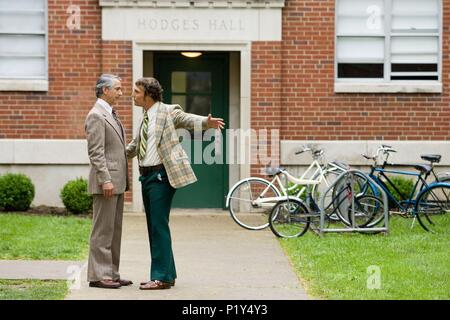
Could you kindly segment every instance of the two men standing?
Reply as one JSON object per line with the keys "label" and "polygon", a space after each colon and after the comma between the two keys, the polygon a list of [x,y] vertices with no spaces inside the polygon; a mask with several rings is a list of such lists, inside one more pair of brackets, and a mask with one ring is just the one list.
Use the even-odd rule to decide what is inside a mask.
{"label": "two men standing", "polygon": [[118,270],[119,266],[121,231],[123,211],[123,193],[128,187],[126,158],[138,157],[142,194],[146,215],[151,255],[151,264],[150,281],[141,282],[140,290],[168,289],[175,284],[176,274],[169,225],[170,208],[176,189],[193,183],[197,180],[179,140],[176,129],[181,128],[192,129],[196,127],[223,129],[224,123],[221,118],[204,117],[186,113],[177,105],[167,105],[162,102],[162,88],[155,78],[142,78],[136,82],[133,94],[135,105],[143,107],[144,116],[136,136],[129,145],[125,148],[125,134],[119,119],[113,116],[115,112],[111,107],[122,94],[119,77],[109,75],[102,75],[97,83],[96,91],[98,99],[96,104],[89,113],[86,120],[86,135],[88,143],[88,151],[91,163],[91,172],[89,180],[89,192],[94,194],[94,208],[93,227],[91,235],[88,269],[88,280],[91,286],[106,288],[118,288],[124,285],[131,285],[131,281],[121,279]]}

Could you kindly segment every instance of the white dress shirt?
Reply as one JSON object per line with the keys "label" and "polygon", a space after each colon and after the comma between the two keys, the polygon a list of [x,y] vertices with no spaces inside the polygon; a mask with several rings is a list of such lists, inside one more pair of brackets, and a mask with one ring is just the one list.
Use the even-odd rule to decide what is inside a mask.
{"label": "white dress shirt", "polygon": [[155,140],[155,135],[156,115],[160,102],[156,102],[151,108],[146,111],[148,115],[149,122],[148,123],[148,128],[147,137],[148,135],[146,153],[144,158],[139,165],[145,167],[158,165],[162,163],[162,161],[157,151]]}

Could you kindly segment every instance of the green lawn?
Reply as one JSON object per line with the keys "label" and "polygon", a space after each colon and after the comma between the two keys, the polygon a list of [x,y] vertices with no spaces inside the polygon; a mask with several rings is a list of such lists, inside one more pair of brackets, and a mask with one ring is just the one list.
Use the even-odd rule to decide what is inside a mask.
{"label": "green lawn", "polygon": [[0,300],[62,300],[68,292],[68,289],[66,281],[51,281],[29,280],[0,280]]}
{"label": "green lawn", "polygon": [[0,213],[0,259],[5,260],[84,260],[87,254],[90,230],[91,228],[91,220],[86,218],[70,217],[44,216],[35,216],[19,214],[10,214]]}
{"label": "green lawn", "polygon": [[[390,221],[390,233],[386,236],[382,234],[373,235],[361,234],[326,234],[321,238],[309,231],[303,237],[292,239],[280,239],[281,244],[310,296],[321,299],[450,299],[450,214],[439,218],[441,226],[439,233],[434,234],[425,232],[417,224],[410,230],[412,220],[393,216]],[[375,271],[380,273],[379,283]]]}

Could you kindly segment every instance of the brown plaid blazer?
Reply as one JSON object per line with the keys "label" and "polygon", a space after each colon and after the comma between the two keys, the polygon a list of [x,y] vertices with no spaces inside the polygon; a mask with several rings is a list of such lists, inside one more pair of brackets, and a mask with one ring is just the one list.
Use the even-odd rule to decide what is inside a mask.
{"label": "brown plaid blazer", "polygon": [[[167,172],[170,184],[175,188],[179,188],[198,181],[192,169],[187,155],[181,146],[176,129],[183,128],[190,130],[196,128],[207,129],[207,117],[200,116],[184,112],[180,105],[168,105],[160,102],[158,110],[156,114],[155,133],[155,142],[157,146],[157,151]],[[142,124],[142,120],[134,139],[130,142],[126,148],[128,158],[132,158],[139,154],[140,138],[140,133]]]}

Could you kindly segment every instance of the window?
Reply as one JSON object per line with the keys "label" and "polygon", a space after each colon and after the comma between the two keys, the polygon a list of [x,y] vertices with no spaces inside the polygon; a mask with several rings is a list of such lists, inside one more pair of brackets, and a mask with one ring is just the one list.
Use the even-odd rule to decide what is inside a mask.
{"label": "window", "polygon": [[441,38],[441,0],[336,0],[336,78],[338,82],[397,84],[401,81],[407,81],[411,83],[440,81]]}
{"label": "window", "polygon": [[47,58],[47,0],[24,0],[18,1],[0,0],[0,81],[12,83],[20,83],[24,81],[34,81],[39,84],[39,80],[46,81],[48,77]]}

